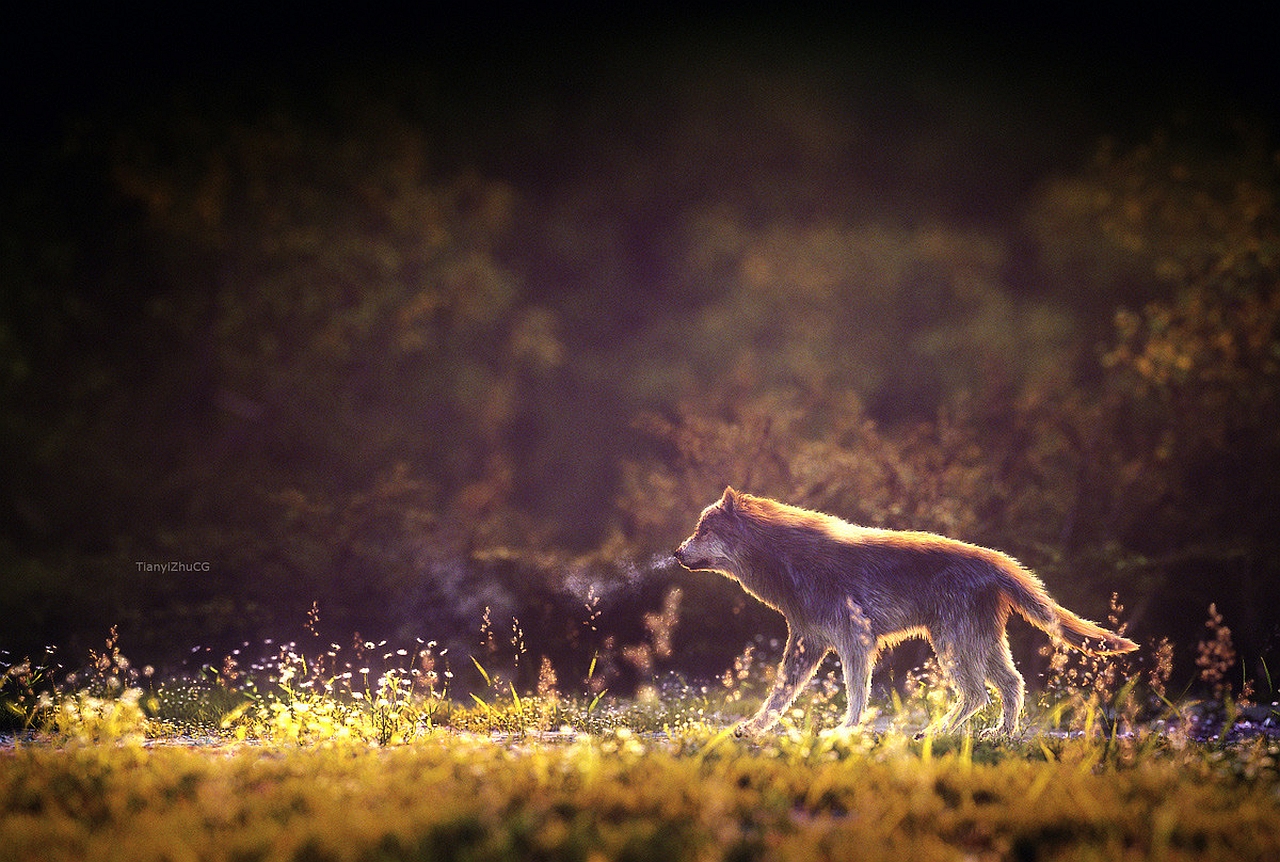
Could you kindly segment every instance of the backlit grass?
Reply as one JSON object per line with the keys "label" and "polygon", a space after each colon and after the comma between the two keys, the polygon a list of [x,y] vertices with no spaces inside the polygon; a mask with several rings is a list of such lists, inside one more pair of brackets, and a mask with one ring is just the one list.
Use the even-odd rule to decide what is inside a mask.
{"label": "backlit grass", "polygon": [[385,746],[352,743],[175,745],[21,744],[0,755],[0,859],[341,860],[448,859],[1055,859],[1274,859],[1280,850],[1280,802],[1276,744],[1262,737],[1224,749],[1136,740],[1129,750],[1105,740],[1047,738],[1016,746],[954,738],[916,741],[899,734],[851,738],[789,730],[758,746],[720,737],[705,725],[655,737],[620,728],[597,734],[524,735],[518,739],[446,729],[430,730],[409,745]]}
{"label": "backlit grass", "polygon": [[1113,667],[1057,661],[1046,697],[1029,711],[1029,727],[1015,739],[918,733],[946,706],[936,669],[922,668],[879,708],[865,734],[834,731],[844,703],[833,672],[823,675],[774,733],[755,741],[737,740],[729,729],[751,711],[768,684],[768,666],[746,650],[722,681],[693,686],[671,675],[625,700],[607,696],[593,663],[577,694],[562,691],[548,666],[535,691],[521,692],[470,656],[485,685],[461,698],[448,695],[447,658],[431,643],[403,649],[359,643],[357,661],[341,660],[338,648],[307,658],[287,644],[270,660],[206,667],[196,676],[159,682],[121,656],[114,635],[86,667],[51,687],[52,662],[0,664],[9,736],[0,738],[0,862],[11,860],[413,860],[459,859],[690,860],[1280,859],[1280,741],[1269,728],[1276,708],[1249,707],[1252,725],[1235,724],[1244,713],[1224,687],[1214,708],[1172,700],[1163,687],[1168,675],[1159,644],[1148,667]]}

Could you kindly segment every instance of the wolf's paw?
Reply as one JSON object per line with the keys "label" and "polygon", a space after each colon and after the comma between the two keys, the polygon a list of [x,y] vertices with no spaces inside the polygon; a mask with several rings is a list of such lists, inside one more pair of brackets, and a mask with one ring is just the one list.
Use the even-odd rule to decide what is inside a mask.
{"label": "wolf's paw", "polygon": [[920,742],[926,738],[933,737],[945,734],[949,732],[948,727],[938,722],[933,722],[920,730],[913,734],[913,739]]}
{"label": "wolf's paw", "polygon": [[865,725],[857,724],[852,725],[843,723],[832,728],[819,731],[819,736],[824,739],[845,744],[856,744],[864,742],[879,744],[882,735],[877,731]]}

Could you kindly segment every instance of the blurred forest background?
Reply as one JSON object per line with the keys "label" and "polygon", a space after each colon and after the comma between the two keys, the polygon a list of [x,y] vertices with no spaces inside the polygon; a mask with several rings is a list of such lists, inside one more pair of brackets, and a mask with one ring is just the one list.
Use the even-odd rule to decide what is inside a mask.
{"label": "blurred forest background", "polygon": [[[1136,640],[1173,639],[1187,680],[1210,601],[1218,604],[1252,676],[1280,644],[1280,248],[1275,94],[1261,29],[1125,18],[1107,39],[1080,27],[1057,40],[947,21],[909,30],[888,20],[797,22],[709,14],[680,24],[541,22],[530,11],[455,21],[314,26],[204,20],[180,39],[101,16],[56,34],[9,29],[9,104],[0,177],[0,646],[19,656],[57,643],[66,655],[99,644],[114,623],[134,659],[175,666],[196,646],[217,654],[246,642],[300,637],[314,602],[325,641],[429,638],[500,664],[516,637],[574,678],[598,650],[618,655],[624,681],[666,669],[718,676],[759,630],[777,637],[782,621],[723,580],[679,571],[668,553],[726,484],[873,525],[933,530],[1008,551],[1036,570],[1064,605],[1101,620],[1116,590]],[[1017,657],[1026,667],[1042,640],[1023,625]]]}

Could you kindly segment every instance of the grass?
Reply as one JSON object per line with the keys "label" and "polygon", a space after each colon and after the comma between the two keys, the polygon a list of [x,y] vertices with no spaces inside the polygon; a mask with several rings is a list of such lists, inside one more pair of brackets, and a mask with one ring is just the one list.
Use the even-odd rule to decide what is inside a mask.
{"label": "grass", "polygon": [[1280,739],[1267,733],[1200,733],[1191,716],[1233,723],[1240,712],[1226,687],[1218,710],[1171,700],[1159,662],[1117,675],[1112,668],[1057,662],[1049,698],[1030,710],[1030,728],[1016,739],[915,734],[945,707],[935,668],[920,669],[874,719],[874,733],[833,732],[844,703],[833,673],[820,679],[774,733],[757,741],[736,740],[727,729],[751,711],[768,684],[768,668],[747,650],[721,683],[693,687],[672,676],[628,700],[608,697],[594,661],[578,695],[562,694],[548,665],[536,691],[523,693],[472,657],[485,687],[462,698],[449,697],[446,657],[432,643],[401,651],[365,642],[348,661],[337,648],[304,659],[291,644],[242,669],[232,657],[192,677],[159,682],[121,656],[114,638],[65,684],[52,685],[52,662],[0,664],[0,696],[12,733],[0,739],[0,860],[258,860],[384,862],[395,860],[817,860],[1280,859]]}
{"label": "grass", "polygon": [[0,860],[194,860],[607,859],[632,860],[733,859],[1275,859],[1280,851],[1280,783],[1276,774],[1277,744],[1262,737],[1224,749],[1152,739],[1134,742],[1128,751],[1106,739],[1040,738],[1028,745],[975,741],[967,737],[914,740],[902,734],[854,738],[791,729],[759,745],[739,743],[704,725],[655,736],[629,730],[512,737],[436,728],[403,746],[328,742],[316,745],[225,743],[205,746],[126,743],[20,744],[0,756]]}
{"label": "grass", "polygon": [[[138,693],[107,700],[84,695],[65,700],[52,723],[0,750],[0,860],[368,860],[503,859],[639,860],[868,859],[955,860],[980,859],[1280,859],[1280,743],[1265,735],[1229,742],[1198,742],[1178,732],[1105,733],[1097,721],[1088,733],[1033,731],[1017,741],[951,735],[919,738],[892,728],[863,736],[815,729],[794,712],[777,733],[757,742],[739,741],[723,730],[732,716],[713,711],[708,696],[672,685],[649,702],[571,701],[534,696],[453,707],[446,722],[430,722],[423,710],[403,737],[388,737],[376,722],[377,702],[358,712],[326,695],[231,709],[218,732],[192,738],[200,729],[149,716]],[[829,708],[817,695],[807,705],[822,717]]]}

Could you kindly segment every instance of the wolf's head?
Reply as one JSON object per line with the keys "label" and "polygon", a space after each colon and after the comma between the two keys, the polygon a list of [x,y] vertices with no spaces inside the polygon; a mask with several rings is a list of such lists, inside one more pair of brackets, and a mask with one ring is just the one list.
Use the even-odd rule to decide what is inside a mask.
{"label": "wolf's head", "polygon": [[733,538],[743,496],[728,486],[720,499],[703,510],[693,534],[685,540],[673,551],[673,555],[680,564],[692,570],[732,571],[735,560]]}

